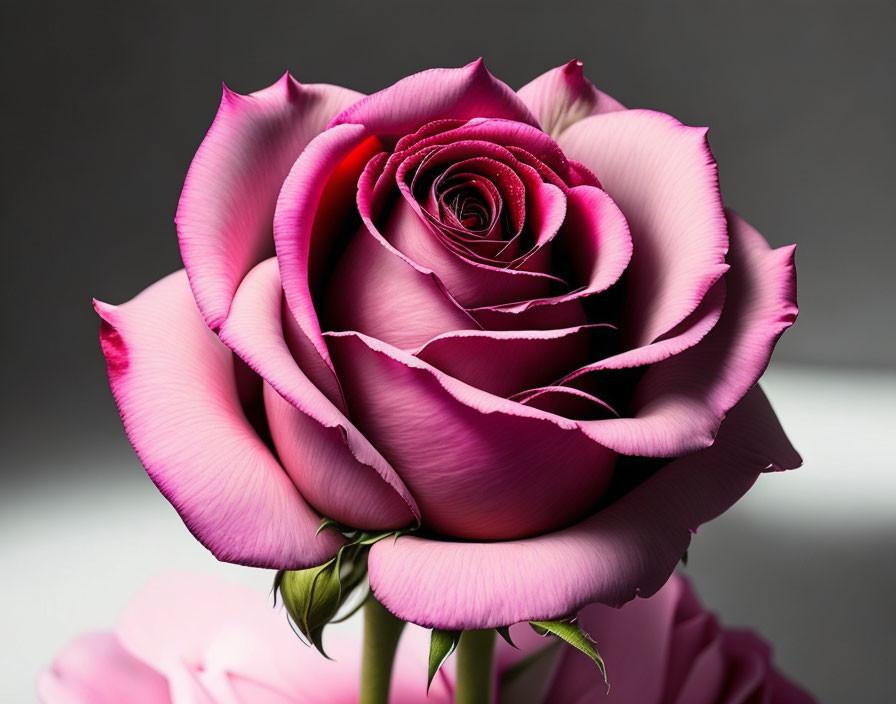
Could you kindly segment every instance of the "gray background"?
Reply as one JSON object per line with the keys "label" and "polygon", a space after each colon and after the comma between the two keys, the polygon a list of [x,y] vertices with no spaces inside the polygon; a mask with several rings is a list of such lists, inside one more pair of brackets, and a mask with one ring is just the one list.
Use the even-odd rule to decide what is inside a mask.
{"label": "gray background", "polygon": [[[724,198],[777,245],[797,241],[802,317],[778,346],[777,361],[809,386],[793,385],[784,373],[782,398],[800,414],[798,399],[810,387],[821,420],[855,403],[854,388],[891,390],[896,349],[893,297],[896,92],[892,86],[896,64],[896,4],[889,2],[523,2],[244,3],[245,2],[4,3],[0,20],[3,164],[0,217],[2,223],[3,395],[0,471],[6,546],[25,519],[10,508],[28,505],[27,518],[37,525],[69,509],[69,486],[97,484],[90,507],[112,505],[120,482],[152,491],[130,453],[107,388],[90,298],[121,302],[180,265],[172,220],[184,173],[217,108],[222,80],[240,93],[270,85],[288,67],[300,81],[340,83],[369,93],[413,71],[439,65],[457,66],[483,54],[491,70],[514,87],[575,56],[596,84],[630,106],[661,109],[690,124],[710,125],[710,142],[719,161]],[[829,586],[803,584],[759,625],[778,642],[782,659],[805,680],[818,682],[827,702],[856,684],[837,676],[818,648],[838,649],[808,627],[847,599],[861,601],[868,619],[858,621],[847,662],[870,669],[870,652],[891,646],[880,624],[893,625],[892,607],[882,594],[893,589],[892,495],[885,494],[880,521],[846,533],[806,530],[798,552],[820,572],[841,575]],[[736,594],[720,574],[775,574],[790,561],[786,540],[765,539],[765,523],[753,535],[740,524],[755,519],[737,515],[729,535],[744,536],[741,551],[707,547],[703,591],[742,622],[764,618],[751,604],[765,604],[769,592],[747,588]],[[797,624],[788,619],[810,592],[824,602]],[[850,466],[862,490],[882,500],[873,478]],[[35,544],[35,564],[53,565],[52,542]],[[882,679],[863,701],[890,701]],[[818,497],[823,507],[837,502],[834,486]],[[884,433],[862,440],[884,453]],[[745,571],[740,558],[760,562],[756,572]],[[819,440],[806,428],[803,448]],[[869,600],[868,589],[882,589],[880,601]],[[845,446],[860,441],[841,434]]]}

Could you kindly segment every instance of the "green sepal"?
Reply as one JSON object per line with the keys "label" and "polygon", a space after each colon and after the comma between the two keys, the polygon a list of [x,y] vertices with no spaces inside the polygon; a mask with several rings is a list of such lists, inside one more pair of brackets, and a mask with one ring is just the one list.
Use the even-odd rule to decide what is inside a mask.
{"label": "green sepal", "polygon": [[688,563],[688,549],[687,551],[686,549],[681,558],[681,561],[682,565],[686,567]]}
{"label": "green sepal", "polygon": [[509,626],[502,627],[498,627],[494,630],[512,647],[518,650],[519,649],[512,640],[509,630]]}
{"label": "green sepal", "polygon": [[448,657],[455,651],[459,642],[462,631],[449,631],[437,629],[433,629],[431,635],[428,670],[427,694],[435,676]]}
{"label": "green sepal", "polygon": [[315,535],[319,535],[322,531],[328,528],[335,528],[338,532],[342,532],[342,528],[341,524],[337,521],[331,518],[323,517],[316,531]]}
{"label": "green sepal", "polygon": [[351,541],[350,545],[370,546],[394,534],[397,538],[399,531],[388,531],[384,532],[373,533],[363,532],[361,533]]}
{"label": "green sepal", "polygon": [[557,621],[535,621],[530,623],[534,630],[541,635],[551,634],[559,638],[587,655],[597,665],[609,693],[609,683],[607,677],[606,666],[597,649],[596,644],[590,636],[582,630],[576,622],[571,620],[559,620]]}
{"label": "green sepal", "polygon": [[279,581],[275,580],[287,611],[296,627],[317,649],[323,656],[328,657],[322,646],[322,635],[323,629],[335,615],[343,601],[342,579],[340,579],[341,561],[338,556],[322,565],[304,570],[286,571],[278,575]]}

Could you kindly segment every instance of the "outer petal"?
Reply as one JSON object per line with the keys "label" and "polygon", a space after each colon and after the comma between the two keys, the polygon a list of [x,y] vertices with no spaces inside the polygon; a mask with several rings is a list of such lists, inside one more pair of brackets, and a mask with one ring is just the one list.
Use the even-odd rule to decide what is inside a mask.
{"label": "outer petal", "polygon": [[286,73],[282,79],[270,87],[247,96],[238,95],[226,88],[217,114],[189,169],[177,211],[176,222],[182,255],[198,305],[208,325],[216,330],[226,318],[234,292],[245,274],[257,263],[273,253],[272,222],[277,194],[292,164],[310,140],[322,131],[333,115],[362,97],[359,93],[331,85],[301,85]]}
{"label": "outer petal", "polygon": [[624,213],[631,231],[634,253],[627,274],[627,296],[623,336],[629,347],[640,347],[653,341],[676,326],[695,309],[711,286],[726,271],[725,256],[728,245],[725,219],[718,187],[717,166],[706,142],[706,129],[687,127],[666,114],[642,110],[629,110],[590,117],[576,123],[564,132],[558,142],[569,157],[582,162],[594,172],[604,188]]}
{"label": "outer petal", "polygon": [[178,511],[191,532],[220,560],[256,566],[294,568],[318,564],[329,558],[339,546],[338,540],[328,532],[314,536],[320,518],[310,509],[271,452],[250,426],[239,403],[232,352],[205,326],[191,294],[185,273],[181,271],[161,280],[129,302],[117,308],[97,301],[96,308],[103,320],[101,340],[108,367],[110,384],[128,436],[150,477]]}
{"label": "outer petal", "polygon": [[581,61],[571,60],[566,64],[548,71],[521,88],[517,93],[537,118],[543,131],[556,139],[567,127],[588,116],[625,110],[624,106],[613,98],[599,90],[583,75],[583,65]]}
{"label": "outer petal", "polygon": [[372,549],[369,562],[371,584],[377,597],[397,616],[420,624],[448,629],[488,628],[523,621],[566,617],[592,601],[618,606],[637,596],[652,596],[665,582],[690,542],[690,531],[721,513],[745,493],[763,470],[796,467],[801,461],[787,440],[762,392],[757,387],[732,411],[712,448],[672,462],[612,505],[569,529],[532,539],[493,543],[454,543],[411,537],[377,543]]}
{"label": "outer petal", "polygon": [[460,69],[432,69],[412,75],[383,90],[368,96],[335,117],[329,126],[349,123],[362,124],[379,137],[396,139],[412,133],[426,123],[441,119],[470,119],[480,117],[504,118],[521,122],[537,127],[538,122],[526,106],[508,86],[493,76],[480,58]]}
{"label": "outer petal", "polygon": [[349,526],[370,529],[397,528],[408,524],[415,518],[416,506],[408,491],[389,464],[349,420],[307,377],[291,356],[284,339],[281,321],[282,311],[282,292],[276,259],[270,259],[254,268],[237,291],[230,316],[221,331],[220,338],[266,381],[264,399],[268,422],[279,458],[304,497],[320,512]]}
{"label": "outer petal", "polygon": [[542,533],[578,519],[604,491],[612,473],[615,456],[576,431],[574,423],[487,393],[452,378],[411,355],[357,333],[333,333],[327,338],[356,423],[390,462],[413,493],[426,526],[448,535],[484,539],[500,539]]}
{"label": "outer petal", "polygon": [[126,651],[113,634],[97,633],[80,636],[68,645],[63,653],[55,659],[51,669],[41,674],[38,681],[38,694],[43,704],[119,704],[138,701],[142,704],[170,704],[169,685],[164,676]]}
{"label": "outer petal", "polygon": [[772,250],[762,236],[733,213],[729,212],[731,247],[729,258],[731,269],[725,277],[727,295],[721,317],[709,333],[691,348],[649,367],[637,388],[633,402],[634,418],[582,423],[586,433],[597,441],[621,453],[645,456],[678,456],[710,444],[724,416],[758,380],[766,367],[778,338],[794,321],[797,314],[795,273],[792,246]]}

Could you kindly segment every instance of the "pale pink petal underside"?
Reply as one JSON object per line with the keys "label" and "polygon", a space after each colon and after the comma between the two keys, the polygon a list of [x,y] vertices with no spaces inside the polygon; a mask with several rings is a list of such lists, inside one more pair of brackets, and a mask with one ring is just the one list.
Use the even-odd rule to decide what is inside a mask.
{"label": "pale pink petal underside", "polygon": [[257,566],[292,568],[322,563],[333,554],[340,543],[330,532],[314,536],[320,518],[312,511],[245,416],[238,397],[232,352],[206,327],[192,297],[185,272],[181,271],[162,279],[128,303],[115,307],[98,301],[95,307],[103,320],[101,339],[113,395],[118,405],[126,432],[149,475],[177,510],[192,533],[221,560]]}

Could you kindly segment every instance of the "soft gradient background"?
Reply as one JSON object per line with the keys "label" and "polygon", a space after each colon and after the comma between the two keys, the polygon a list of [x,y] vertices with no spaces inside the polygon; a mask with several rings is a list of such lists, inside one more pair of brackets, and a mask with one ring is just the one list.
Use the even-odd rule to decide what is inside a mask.
{"label": "soft gradient background", "polygon": [[70,637],[81,630],[108,625],[139,584],[158,568],[179,567],[225,574],[267,585],[268,573],[219,565],[191,537],[143,473],[124,436],[106,384],[90,297],[119,303],[180,265],[172,217],[187,166],[217,108],[221,81],[244,93],[269,85],[288,67],[299,80],[335,82],[373,92],[413,71],[437,65],[461,65],[482,54],[495,74],[517,87],[542,71],[577,56],[594,82],[630,106],[662,109],[691,124],[709,125],[726,199],[776,245],[797,241],[802,315],[780,345],[766,388],[807,463],[798,473],[763,477],[748,498],[694,539],[688,569],[705,599],[728,623],[753,625],[774,641],[780,666],[827,702],[896,702],[891,656],[896,622],[896,475],[891,448],[896,419],[896,316],[894,310],[896,126],[896,5],[886,0],[742,2],[490,2],[246,3],[242,2],[4,3],[0,11],[3,164],[0,211],[3,319],[0,467],[0,701],[29,702],[34,675]]}

